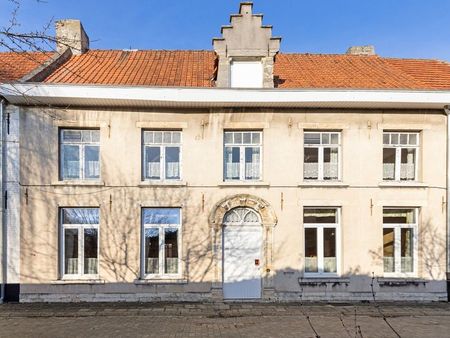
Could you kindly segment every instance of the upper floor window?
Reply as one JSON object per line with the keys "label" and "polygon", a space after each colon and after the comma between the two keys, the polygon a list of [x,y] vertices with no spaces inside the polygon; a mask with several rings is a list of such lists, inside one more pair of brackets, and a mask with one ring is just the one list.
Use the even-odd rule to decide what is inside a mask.
{"label": "upper floor window", "polygon": [[340,180],[340,132],[304,132],[304,169],[303,171],[305,180]]}
{"label": "upper floor window", "polygon": [[339,247],[338,240],[340,217],[339,208],[324,208],[312,207],[310,208],[304,208],[303,214],[305,253],[305,274],[337,274],[338,268],[338,251]]}
{"label": "upper floor window", "polygon": [[61,208],[61,241],[62,273],[64,277],[93,276],[98,275],[98,266],[99,212],[99,208]]}
{"label": "upper floor window", "polygon": [[263,88],[263,67],[261,61],[233,61],[231,64],[231,87],[236,88]]}
{"label": "upper floor window", "polygon": [[60,175],[62,180],[86,180],[99,179],[100,175],[100,148],[99,144],[100,138],[100,130],[60,129]]}
{"label": "upper floor window", "polygon": [[417,225],[418,212],[418,208],[400,208],[396,209],[390,208],[383,208],[383,253],[384,271],[386,275],[395,274],[399,275],[404,274],[413,274],[415,271],[415,257],[417,254],[417,239],[418,223]]}
{"label": "upper floor window", "polygon": [[417,161],[419,142],[419,133],[397,132],[383,132],[383,180],[394,180],[398,181],[403,180],[417,180]]}
{"label": "upper floor window", "polygon": [[143,276],[174,275],[179,275],[180,269],[181,225],[181,209],[177,208],[144,208],[142,211],[143,227],[143,235],[144,239],[142,242],[143,247],[142,252],[142,266],[144,270]]}
{"label": "upper floor window", "polygon": [[262,145],[262,131],[226,131],[224,134],[224,180],[261,180],[261,169],[262,163],[261,159]]}
{"label": "upper floor window", "polygon": [[144,179],[153,180],[180,180],[181,176],[181,131],[143,131],[143,175]]}

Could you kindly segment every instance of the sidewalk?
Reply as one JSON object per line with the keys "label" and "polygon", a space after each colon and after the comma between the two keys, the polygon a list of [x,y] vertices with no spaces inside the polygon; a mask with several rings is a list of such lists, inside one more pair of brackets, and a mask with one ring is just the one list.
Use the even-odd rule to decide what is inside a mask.
{"label": "sidewalk", "polygon": [[296,303],[279,304],[255,303],[65,303],[61,304],[0,304],[0,337],[94,337],[134,337],[139,336],[164,337],[338,337],[450,337],[450,303],[410,303],[366,304],[326,304],[308,303],[303,305]]}

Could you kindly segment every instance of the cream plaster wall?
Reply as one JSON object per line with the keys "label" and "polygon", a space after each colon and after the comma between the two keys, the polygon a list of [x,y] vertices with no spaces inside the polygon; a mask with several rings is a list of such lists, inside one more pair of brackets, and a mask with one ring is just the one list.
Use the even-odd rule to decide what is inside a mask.
{"label": "cream plaster wall", "polygon": [[[221,263],[214,254],[214,238],[208,217],[215,204],[228,195],[250,194],[268,201],[279,221],[273,229],[273,262],[265,262],[273,281],[264,286],[289,298],[288,291],[299,291],[298,278],[303,276],[303,241],[302,208],[306,206],[342,206],[341,253],[340,274],[351,279],[348,291],[367,292],[372,274],[382,278],[382,206],[420,206],[419,269],[417,278],[436,281],[423,288],[406,290],[422,295],[430,292],[445,293],[445,249],[446,119],[440,111],[316,110],[216,110],[140,111],[21,108],[20,133],[21,187],[21,260],[20,279],[23,294],[70,292],[181,292],[209,293],[212,284],[218,282],[215,270]],[[146,206],[173,206],[183,208],[183,284],[170,286],[167,290],[162,286],[150,286],[143,291],[136,281],[140,274],[140,209]],[[58,206],[101,206],[100,239],[100,278],[106,284],[93,286],[86,291],[70,286],[54,285],[58,279]],[[58,180],[58,131],[59,127],[99,127],[101,131],[101,180],[97,185],[65,184]],[[141,181],[141,133],[143,127],[147,129],[168,127],[183,130],[182,169],[182,184],[175,186],[156,186]],[[223,129],[263,129],[263,185],[223,184]],[[303,133],[305,129],[329,129],[342,131],[342,186],[306,185],[302,179]],[[421,131],[419,185],[386,187],[378,185],[382,182],[382,129]]]}

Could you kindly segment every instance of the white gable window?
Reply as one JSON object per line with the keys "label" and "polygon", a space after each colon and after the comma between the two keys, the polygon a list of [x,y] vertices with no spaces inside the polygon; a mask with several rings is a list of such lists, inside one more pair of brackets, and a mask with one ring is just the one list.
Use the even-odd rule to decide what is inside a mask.
{"label": "white gable window", "polygon": [[261,61],[234,61],[231,65],[231,87],[236,88],[263,88],[263,69]]}

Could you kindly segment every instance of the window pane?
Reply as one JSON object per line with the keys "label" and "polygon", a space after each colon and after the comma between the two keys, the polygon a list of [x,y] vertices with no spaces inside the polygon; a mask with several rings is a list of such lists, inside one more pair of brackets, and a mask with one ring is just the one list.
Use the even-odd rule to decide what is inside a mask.
{"label": "window pane", "polygon": [[146,228],[145,231],[145,258],[144,256],[145,264],[145,274],[155,274],[159,273],[159,228]]}
{"label": "window pane", "polygon": [[246,132],[244,133],[243,134],[243,143],[246,144],[251,144],[251,134],[250,132]]}
{"label": "window pane", "polygon": [[259,132],[256,132],[252,133],[252,143],[255,144],[260,144],[261,142],[261,134]]}
{"label": "window pane", "polygon": [[408,141],[408,134],[400,134],[400,144],[403,145],[407,145]]}
{"label": "window pane", "polygon": [[417,134],[409,134],[409,144],[412,145],[417,145]]}
{"label": "window pane", "polygon": [[383,144],[385,145],[389,145],[390,143],[390,135],[389,133],[385,133],[384,135],[383,133]]}
{"label": "window pane", "polygon": [[339,134],[337,133],[332,133],[331,136],[331,142],[329,143],[334,144],[339,144]]}
{"label": "window pane", "polygon": [[401,157],[400,178],[402,180],[414,180],[415,178],[415,156],[416,150],[411,148],[407,149],[402,147],[401,152]]}
{"label": "window pane", "polygon": [[85,151],[85,178],[95,179],[100,177],[100,173],[99,172],[100,168],[99,155],[99,146],[88,146],[86,145],[84,149]]}
{"label": "window pane", "polygon": [[79,146],[73,145],[62,145],[62,155],[63,159],[62,178],[65,179],[80,179],[80,151]]}
{"label": "window pane", "polygon": [[166,168],[166,178],[169,179],[180,179],[180,148],[178,147],[166,147],[165,151],[166,163],[165,162]]}
{"label": "window pane", "polygon": [[99,208],[62,208],[62,224],[99,224]]}
{"label": "window pane", "polygon": [[304,136],[304,144],[320,144],[320,133],[305,133]]}
{"label": "window pane", "polygon": [[155,131],[154,134],[154,143],[160,144],[161,142],[162,144],[162,132],[160,131]]}
{"label": "window pane", "polygon": [[237,144],[241,144],[242,142],[242,133],[240,132],[234,132],[234,143]]}
{"label": "window pane", "polygon": [[97,274],[98,272],[98,229],[84,229],[84,274]]}
{"label": "window pane", "polygon": [[395,133],[392,133],[391,136],[391,144],[394,145],[398,145],[399,143],[399,134]]}
{"label": "window pane", "polygon": [[165,273],[170,274],[174,274],[178,273],[178,229],[172,228],[168,228],[170,229],[165,229],[164,233],[165,265]]}
{"label": "window pane", "polygon": [[161,177],[161,172],[160,174],[161,169],[160,162],[160,151],[161,153],[160,147],[145,147],[145,178],[152,179],[160,179]]}
{"label": "window pane", "polygon": [[180,209],[176,208],[143,208],[143,220],[144,224],[180,224]]}
{"label": "window pane", "polygon": [[394,148],[383,148],[383,179],[386,180],[394,180],[395,178],[395,159],[396,149]]}
{"label": "window pane", "polygon": [[231,132],[225,132],[224,139],[224,141],[226,144],[233,143],[233,133]]}
{"label": "window pane", "polygon": [[91,130],[91,138],[92,142],[99,142],[100,140],[100,130]]}
{"label": "window pane", "polygon": [[78,274],[78,229],[65,229],[64,232],[64,274]]}
{"label": "window pane", "polygon": [[258,147],[249,147],[245,148],[245,179],[254,180],[256,180],[260,178],[260,148]]}
{"label": "window pane", "polygon": [[338,178],[338,170],[339,166],[338,159],[338,148],[324,148],[324,158],[323,179],[326,180],[337,180]]}
{"label": "window pane", "polygon": [[313,148],[305,147],[304,150],[304,179],[318,179],[318,170],[319,166],[318,161],[318,148]]}
{"label": "window pane", "polygon": [[328,133],[323,133],[322,136],[322,144],[329,144],[330,140],[329,135]]}
{"label": "window pane", "polygon": [[181,132],[173,132],[172,137],[172,143],[181,143]]}
{"label": "window pane", "polygon": [[64,130],[62,131],[63,137],[63,142],[81,142],[81,130]]}
{"label": "window pane", "polygon": [[321,224],[326,223],[337,223],[337,214],[336,209],[325,209],[305,208],[304,211],[303,222],[306,223],[317,223]]}
{"label": "window pane", "polygon": [[317,229],[310,228],[306,228],[305,231],[305,272],[318,272],[317,238]]}
{"label": "window pane", "polygon": [[386,228],[384,229],[383,230],[383,254],[384,268],[384,272],[395,272],[395,260],[394,247],[395,240],[394,229],[392,228]]}
{"label": "window pane", "polygon": [[401,272],[405,273],[409,272],[413,272],[413,229],[407,228],[402,228],[401,231]]}
{"label": "window pane", "polygon": [[153,143],[154,139],[154,132],[152,131],[144,131],[144,144],[149,144]]}
{"label": "window pane", "polygon": [[414,224],[415,222],[415,209],[384,209],[383,212],[383,223],[386,224]]}
{"label": "window pane", "polygon": [[323,265],[324,272],[328,272],[333,273],[337,272],[336,246],[336,228],[323,228],[323,233],[324,263],[324,267]]}
{"label": "window pane", "polygon": [[163,142],[167,144],[170,144],[172,141],[172,136],[170,131],[165,131],[167,132],[163,132]]}
{"label": "window pane", "polygon": [[240,178],[240,151],[239,147],[226,147],[225,150],[225,179],[235,179],[239,180]]}

